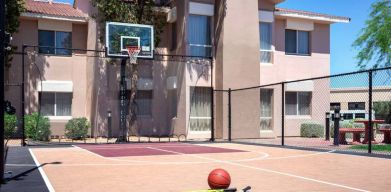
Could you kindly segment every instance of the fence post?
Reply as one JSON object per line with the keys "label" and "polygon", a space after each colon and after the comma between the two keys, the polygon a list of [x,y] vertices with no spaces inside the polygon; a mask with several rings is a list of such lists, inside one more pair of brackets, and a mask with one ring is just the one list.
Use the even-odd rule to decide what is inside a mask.
{"label": "fence post", "polygon": [[211,136],[210,141],[213,142],[215,141],[215,129],[214,122],[215,124],[214,113],[214,94],[213,77],[213,73],[214,61],[212,57],[211,60],[211,65],[210,69],[211,73],[210,83],[211,89]]}
{"label": "fence post", "polygon": [[330,140],[330,112],[326,112],[325,119],[325,140],[328,141]]}
{"label": "fence post", "polygon": [[4,75],[5,69],[4,71],[5,61],[5,48],[4,44],[5,36],[5,1],[1,1],[0,8],[0,43],[1,41],[0,50],[0,60],[1,58],[0,65],[0,91],[1,89],[0,98],[0,111],[1,109],[0,116],[0,148],[1,146],[0,153],[0,186],[3,182],[5,166],[5,161],[4,154],[5,156],[4,137],[4,114],[5,116],[4,109],[4,100],[5,96],[4,91]]}
{"label": "fence post", "polygon": [[284,131],[285,127],[285,84],[286,83],[282,82],[282,98],[281,105],[282,103],[281,118],[282,118],[281,121],[282,125],[281,123],[281,145],[284,146],[285,144],[284,138],[285,136],[285,132],[284,134],[285,130]]}
{"label": "fence post", "polygon": [[214,121],[215,123],[214,118],[214,89],[212,85],[211,90],[211,136],[210,141],[213,142],[215,141],[215,132]]}
{"label": "fence post", "polygon": [[[22,77],[21,88],[22,92],[21,97],[21,111],[22,115],[21,120],[22,138],[21,144],[23,145],[21,146],[26,146],[26,144],[25,139],[26,141],[25,134],[25,57],[27,45],[23,45],[22,48]],[[43,87],[40,88],[43,89]],[[39,105],[41,104],[40,102]]]}
{"label": "fence post", "polygon": [[372,153],[372,145],[373,131],[372,114],[372,82],[373,84],[372,79],[373,72],[371,69],[368,73],[369,77],[369,109],[369,133],[368,138],[369,136],[368,147],[368,153]]}
{"label": "fence post", "polygon": [[231,111],[231,105],[232,107],[231,102],[231,88],[229,88],[228,93],[228,141],[231,142],[232,136],[231,138],[232,134],[231,136],[232,132],[232,126]]}
{"label": "fence post", "polygon": [[334,140],[333,144],[337,146],[339,145],[339,122],[341,117],[340,112],[340,107],[336,107],[334,110]]}

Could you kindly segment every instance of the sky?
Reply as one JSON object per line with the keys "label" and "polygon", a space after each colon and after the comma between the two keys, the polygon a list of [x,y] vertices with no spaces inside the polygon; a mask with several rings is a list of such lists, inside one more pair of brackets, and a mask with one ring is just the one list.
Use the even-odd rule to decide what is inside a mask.
{"label": "sky", "polygon": [[[370,5],[376,0],[286,0],[286,1],[276,6],[279,7],[324,13],[339,16],[344,16],[349,17],[352,19],[350,23],[336,23],[331,26],[331,74],[336,74],[355,71],[359,70],[355,57],[358,51],[350,45],[357,39],[361,31],[365,26],[365,22],[368,18],[370,10]],[[73,3],[73,0],[55,0],[61,2]]]}

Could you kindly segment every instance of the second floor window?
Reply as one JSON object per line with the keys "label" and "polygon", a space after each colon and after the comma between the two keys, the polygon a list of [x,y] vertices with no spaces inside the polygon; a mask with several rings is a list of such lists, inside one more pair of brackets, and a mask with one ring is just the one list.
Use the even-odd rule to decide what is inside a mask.
{"label": "second floor window", "polygon": [[285,32],[285,50],[286,54],[301,55],[310,55],[310,48],[309,44],[310,42],[310,33],[307,31],[303,31],[286,29]]}
{"label": "second floor window", "polygon": [[210,22],[211,17],[207,16],[199,15],[190,15],[189,17],[188,30],[188,36],[190,51],[190,55],[195,56],[203,56],[207,57],[211,56],[212,49],[211,42],[211,20]]}
{"label": "second floor window", "polygon": [[330,103],[330,110],[334,111],[338,106],[340,108],[341,107],[341,103]]}
{"label": "second floor window", "polygon": [[260,59],[261,63],[272,63],[272,25],[271,23],[261,22],[259,27],[260,35]]}
{"label": "second floor window", "polygon": [[365,102],[348,102],[348,110],[365,110]]}
{"label": "second floor window", "polygon": [[[39,53],[47,54],[62,55],[71,55],[72,53],[71,49],[72,47],[72,37],[71,32],[51,31],[43,30],[39,30],[39,35],[38,39],[39,43],[39,46],[44,46],[39,48]],[[48,47],[43,47],[46,46]]]}

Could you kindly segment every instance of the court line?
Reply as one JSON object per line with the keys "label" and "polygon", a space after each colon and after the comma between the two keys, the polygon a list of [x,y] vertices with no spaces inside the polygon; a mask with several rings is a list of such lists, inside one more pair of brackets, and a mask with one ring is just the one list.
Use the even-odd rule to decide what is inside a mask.
{"label": "court line", "polygon": [[[352,187],[340,184],[330,182],[314,179],[307,177],[297,175],[268,169],[251,166],[245,165],[238,163],[227,161],[219,160],[211,158],[205,157],[200,156],[195,154],[188,154],[186,155],[191,155],[198,158],[205,159],[213,161],[220,163],[224,163],[241,167],[258,170],[261,171],[287,176],[314,182],[325,184],[337,187],[348,189],[356,191],[366,192],[370,192],[370,191],[362,189]],[[180,154],[185,155],[185,154],[178,152],[172,151],[156,148],[151,148],[157,150],[158,150]]]}
{"label": "court line", "polygon": [[337,150],[329,150],[331,151],[321,152],[313,153],[309,154],[295,155],[290,156],[276,157],[271,157],[263,160],[269,160],[284,159],[296,158],[300,157],[304,157],[313,156],[321,154],[333,153]]}
{"label": "court line", "polygon": [[35,156],[30,147],[29,150],[29,151],[36,165],[37,166],[40,173],[49,191],[50,192],[55,192],[55,191],[46,174],[41,166],[41,165]]}

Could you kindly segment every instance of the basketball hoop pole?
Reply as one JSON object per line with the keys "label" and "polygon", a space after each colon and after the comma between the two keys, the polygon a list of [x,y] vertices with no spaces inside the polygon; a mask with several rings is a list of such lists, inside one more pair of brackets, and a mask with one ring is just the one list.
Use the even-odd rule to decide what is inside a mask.
{"label": "basketball hoop pole", "polygon": [[126,117],[128,112],[127,107],[128,100],[126,92],[126,83],[125,79],[126,63],[128,58],[124,58],[121,60],[120,77],[120,122],[120,127],[122,132],[122,136],[120,132],[119,142],[127,142],[127,134]]}
{"label": "basketball hoop pole", "polygon": [[139,47],[134,46],[130,46],[126,48],[129,56],[128,58],[124,58],[121,60],[120,77],[120,128],[122,132],[122,133],[119,138],[119,142],[128,142],[128,135],[127,130],[126,120],[128,113],[129,100],[127,92],[127,86],[125,78],[126,76],[126,63],[129,58],[131,64],[136,64],[137,60],[137,57],[140,52],[140,51]]}

